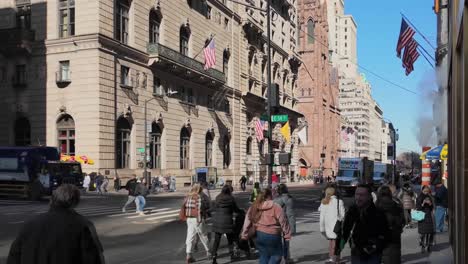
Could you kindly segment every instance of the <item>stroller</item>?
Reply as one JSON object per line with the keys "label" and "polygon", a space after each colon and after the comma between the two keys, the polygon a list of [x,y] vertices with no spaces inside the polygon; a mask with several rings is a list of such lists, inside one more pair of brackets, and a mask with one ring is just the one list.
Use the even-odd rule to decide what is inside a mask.
{"label": "stroller", "polygon": [[235,218],[234,234],[236,238],[237,250],[236,248],[234,252],[237,257],[241,256],[240,255],[239,249],[243,251],[248,259],[252,258],[251,257],[251,248],[255,248],[255,244],[253,239],[251,238],[248,240],[244,240],[240,239],[240,235],[241,235],[246,215],[245,211],[241,209],[236,215]]}

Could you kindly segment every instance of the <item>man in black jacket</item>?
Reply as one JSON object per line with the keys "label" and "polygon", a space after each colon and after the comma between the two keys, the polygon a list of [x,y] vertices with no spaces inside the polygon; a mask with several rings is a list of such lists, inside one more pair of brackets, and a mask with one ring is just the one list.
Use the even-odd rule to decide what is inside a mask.
{"label": "man in black jacket", "polygon": [[139,203],[136,199],[137,195],[136,194],[137,178],[135,174],[133,174],[132,177],[127,183],[125,188],[127,189],[128,193],[128,199],[122,209],[122,212],[125,213],[126,211],[127,206],[131,204],[133,202],[135,202],[136,206],[136,212],[139,213]]}
{"label": "man in black jacket", "polygon": [[77,206],[80,200],[80,191],[76,186],[68,184],[63,184],[53,192],[49,211],[36,217],[30,221],[26,223],[11,246],[7,262],[7,264],[81,264],[85,263],[94,264],[104,264],[103,249],[96,233],[94,225],[85,218],[76,212],[73,208]]}
{"label": "man in black jacket", "polygon": [[355,204],[350,207],[345,216],[343,228],[342,248],[349,238],[351,250],[351,263],[356,264],[381,264],[382,252],[389,240],[390,233],[386,217],[384,213],[374,205],[371,194],[372,190],[370,186],[366,185],[359,185],[356,190],[355,195]]}
{"label": "man in black jacket", "polygon": [[436,208],[435,213],[436,227],[436,231],[441,232],[445,231],[444,230],[445,218],[448,206],[448,192],[446,187],[439,181],[436,182],[435,187],[435,196],[434,194]]}

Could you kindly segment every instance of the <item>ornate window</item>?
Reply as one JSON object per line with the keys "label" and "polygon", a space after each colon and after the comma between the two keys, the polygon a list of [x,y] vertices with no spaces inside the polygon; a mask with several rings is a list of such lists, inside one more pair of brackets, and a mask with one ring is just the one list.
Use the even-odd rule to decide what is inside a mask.
{"label": "ornate window", "polygon": [[150,168],[157,169],[161,169],[161,163],[162,151],[161,142],[162,132],[160,127],[156,122],[152,122],[152,129],[150,135]]}
{"label": "ornate window", "polygon": [[315,24],[313,20],[311,19],[309,19],[307,23],[307,39],[309,44],[313,44],[314,42],[315,37],[314,34],[315,28]]}
{"label": "ornate window", "polygon": [[180,133],[180,169],[189,169],[190,167],[190,133],[186,127],[182,128],[182,129]]}
{"label": "ornate window", "polygon": [[19,117],[15,122],[14,128],[15,138],[15,146],[27,146],[31,144],[31,132],[30,123],[28,119],[24,117]]}
{"label": "ornate window", "polygon": [[75,155],[75,126],[74,119],[69,115],[66,114],[61,116],[57,122],[58,140],[58,145],[62,154],[69,155]]}
{"label": "ornate window", "polygon": [[247,155],[251,155],[252,153],[252,137],[248,137],[250,138],[247,138],[246,145],[246,153]]}
{"label": "ornate window", "polygon": [[150,43],[156,44],[159,43],[160,37],[160,31],[161,17],[155,10],[151,10],[149,18],[149,39]]}
{"label": "ornate window", "polygon": [[208,131],[206,135],[205,148],[205,166],[213,166],[212,154],[213,150],[213,134],[209,132]]}
{"label": "ornate window", "polygon": [[130,158],[130,144],[131,140],[130,138],[131,130],[131,126],[128,120],[124,117],[120,117],[117,122],[116,133],[116,142],[115,146],[116,156],[116,168],[129,168]]}
{"label": "ornate window", "polygon": [[223,145],[223,168],[229,168],[231,160],[230,145],[230,140],[228,135],[226,135],[224,136]]}
{"label": "ornate window", "polygon": [[190,33],[191,35],[190,29],[188,25],[183,25],[180,29],[180,53],[183,55],[188,56],[189,54],[189,45]]}

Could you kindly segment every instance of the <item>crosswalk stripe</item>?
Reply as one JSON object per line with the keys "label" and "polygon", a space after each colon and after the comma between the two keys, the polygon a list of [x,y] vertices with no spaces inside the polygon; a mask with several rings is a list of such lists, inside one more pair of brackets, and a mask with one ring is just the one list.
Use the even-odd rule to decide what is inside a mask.
{"label": "crosswalk stripe", "polygon": [[174,214],[165,215],[156,217],[147,218],[144,220],[149,221],[150,221],[162,219],[167,218],[174,217],[179,215],[178,213],[174,213]]}
{"label": "crosswalk stripe", "polygon": [[[125,217],[130,219],[137,218],[147,216],[152,215],[150,216],[162,215],[170,213],[178,212],[180,210],[178,209],[175,210],[167,211],[158,212],[153,214],[154,213],[152,213],[148,215],[140,216],[140,215]],[[152,220],[155,218],[149,218],[146,220]]]}
{"label": "crosswalk stripe", "polygon": [[[114,217],[123,216],[131,214],[132,213],[120,213],[118,214],[108,215],[108,217]],[[172,208],[162,208],[160,209],[153,210],[150,212],[158,212],[168,210]],[[144,209],[147,210],[147,208]]]}

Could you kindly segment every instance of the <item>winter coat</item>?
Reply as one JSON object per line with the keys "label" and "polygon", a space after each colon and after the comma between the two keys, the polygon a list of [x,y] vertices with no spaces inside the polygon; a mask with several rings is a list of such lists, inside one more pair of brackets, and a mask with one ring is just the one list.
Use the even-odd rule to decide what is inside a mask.
{"label": "winter coat", "polygon": [[[390,229],[391,234],[389,242],[391,244],[401,245],[401,233],[403,232],[403,228],[405,224],[404,212],[402,207],[400,204],[390,197],[382,197],[377,200],[376,206],[384,212],[387,219],[387,222]],[[384,253],[385,256],[385,250]]]}
{"label": "winter coat", "polygon": [[274,202],[281,206],[283,209],[286,216],[288,220],[288,223],[291,229],[291,233],[295,235],[296,229],[296,220],[294,210],[294,205],[292,197],[288,194],[283,194],[274,199]]}
{"label": "winter coat", "polygon": [[343,238],[345,242],[350,238],[351,255],[360,257],[361,259],[365,259],[369,256],[368,251],[372,254],[382,254],[383,250],[387,245],[390,238],[390,231],[385,214],[371,202],[367,208],[363,209],[359,209],[356,205],[352,205],[346,213],[343,228]]}
{"label": "winter coat", "polygon": [[283,237],[287,240],[291,240],[291,231],[286,217],[282,208],[277,204],[270,200],[263,202],[260,206],[259,212],[260,216],[259,221],[254,222],[255,219],[251,219],[251,212],[254,207],[250,207],[247,213],[244,224],[242,232],[242,238],[245,239],[248,237],[249,230],[252,225],[255,225],[257,231],[273,235],[279,235],[283,234]]}
{"label": "winter coat", "polygon": [[399,194],[399,199],[401,200],[403,204],[403,208],[407,210],[414,209],[415,207],[415,195],[413,191],[408,189],[403,189],[401,192],[400,196]]}
{"label": "winter coat", "polygon": [[83,182],[83,187],[85,188],[89,188],[91,180],[90,176],[88,175],[86,175]]}
{"label": "winter coat", "polygon": [[85,263],[90,264],[99,264],[104,263],[103,249],[96,233],[94,225],[92,223],[72,209],[51,209],[51,210],[36,217],[24,225],[18,236],[12,244],[9,253],[7,264],[81,264]]}
{"label": "winter coat", "polygon": [[212,224],[212,229],[214,232],[226,234],[225,233],[234,233],[234,228],[233,213],[236,212],[236,213],[240,211],[237,205],[233,196],[224,194],[219,194],[216,198],[215,202],[214,211],[212,218],[213,226]]}
{"label": "winter coat", "polygon": [[443,185],[439,187],[435,187],[435,196],[434,194],[435,204],[436,206],[440,206],[444,208],[448,208],[448,193],[447,188]]}
{"label": "winter coat", "polygon": [[326,239],[336,239],[337,235],[334,231],[335,225],[338,220],[343,220],[345,216],[345,212],[344,203],[342,200],[338,200],[336,196],[332,196],[329,203],[324,205],[322,202],[319,208],[320,214],[320,232],[325,235]]}
{"label": "winter coat", "polygon": [[[422,211],[426,214],[423,220],[418,222],[418,233],[423,234],[431,234],[435,233],[434,214],[433,216],[434,206],[434,200],[431,195],[428,195],[421,193],[418,198],[416,204],[416,206],[417,210]],[[427,198],[431,199],[432,204],[430,205],[426,204],[422,205],[423,201]]]}
{"label": "winter coat", "polygon": [[135,196],[142,196],[146,197],[148,193],[148,189],[145,185],[141,183],[137,183],[135,190]]}
{"label": "winter coat", "polygon": [[128,181],[125,188],[128,190],[128,195],[131,196],[135,196],[135,192],[137,184],[137,180],[136,179],[132,179]]}

